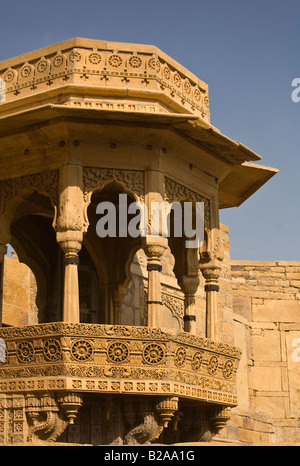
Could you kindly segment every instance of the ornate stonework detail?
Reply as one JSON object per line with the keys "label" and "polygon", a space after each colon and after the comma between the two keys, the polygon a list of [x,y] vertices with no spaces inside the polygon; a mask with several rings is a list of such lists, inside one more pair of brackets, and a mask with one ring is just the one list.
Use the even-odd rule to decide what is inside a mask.
{"label": "ornate stonework detail", "polygon": [[217,356],[213,356],[209,359],[208,366],[208,372],[212,375],[216,373],[218,367],[219,361]]}
{"label": "ornate stonework detail", "polygon": [[74,50],[73,49],[69,55],[69,61],[73,63],[79,62],[81,59],[81,53],[75,49]]}
{"label": "ornate stonework detail", "polygon": [[17,74],[16,70],[10,68],[4,73],[2,78],[7,84],[11,83],[17,79]]}
{"label": "ornate stonework detail", "polygon": [[133,56],[129,58],[129,65],[134,68],[138,68],[141,67],[142,63],[142,62],[141,58],[136,55],[133,55]]}
{"label": "ornate stonework detail", "polygon": [[77,393],[76,393],[71,392],[59,397],[58,401],[64,412],[66,417],[68,420],[69,424],[73,424],[79,409],[82,405],[82,397]]}
{"label": "ornate stonework detail", "polygon": [[38,173],[30,175],[26,175],[19,177],[6,180],[0,182],[1,202],[1,212],[4,213],[7,203],[15,197],[21,195],[21,192],[29,188],[50,197],[53,206],[58,206],[58,186],[59,174],[58,170],[49,171],[49,172]]}
{"label": "ornate stonework detail", "polygon": [[[178,397],[173,397],[165,396],[155,402],[150,406],[146,404],[143,407],[146,412],[146,415],[142,416],[142,421],[139,425],[132,427],[130,431],[126,435],[124,439],[124,445],[131,445],[150,444],[159,437],[164,428],[168,427],[170,421],[178,410]],[[129,423],[132,424],[130,413],[126,413]]]}
{"label": "ornate stonework detail", "polygon": [[46,58],[41,58],[39,62],[37,63],[36,68],[38,73],[44,73],[50,70],[48,69],[50,68],[48,60],[44,59]]}
{"label": "ornate stonework detail", "polygon": [[60,359],[61,357],[61,346],[59,341],[55,339],[49,339],[44,342],[43,351],[45,358],[46,359],[50,361],[55,361]]}
{"label": "ornate stonework detail", "polygon": [[32,362],[34,359],[34,354],[35,354],[33,345],[32,343],[27,341],[24,341],[17,344],[17,356],[19,360],[21,363],[25,363]]}
{"label": "ornate stonework detail", "polygon": [[162,362],[165,356],[165,352],[163,347],[160,345],[154,343],[150,343],[145,346],[143,352],[143,357],[144,361],[148,364],[158,364]]}
{"label": "ornate stonework detail", "polygon": [[225,378],[230,379],[232,377],[234,368],[234,364],[232,360],[229,359],[225,361],[223,368],[223,374]]}
{"label": "ornate stonework detail", "polygon": [[113,67],[120,67],[122,63],[122,59],[119,55],[115,54],[112,54],[108,59],[108,63]]}
{"label": "ornate stonework detail", "polygon": [[90,359],[92,357],[93,353],[93,348],[91,343],[87,340],[82,339],[75,341],[72,345],[71,350],[72,356],[75,360],[80,361],[86,361]]}
{"label": "ornate stonework detail", "polygon": [[[235,376],[241,352],[235,347],[181,331],[174,336],[157,328],[117,325],[81,324],[55,322],[51,323],[20,327],[0,328],[0,337],[5,343],[8,354],[7,360],[0,365],[0,391],[4,394],[22,394],[30,392],[56,394],[58,399],[71,389],[79,393],[107,393],[172,396],[232,406],[236,405]],[[38,414],[38,422],[40,426],[38,437],[42,438],[45,431],[41,423],[47,422],[52,426],[57,413],[63,412],[66,417],[66,411],[52,411],[52,414]],[[58,408],[63,409],[59,403]],[[71,399],[69,403],[71,410]]]}
{"label": "ornate stonework detail", "polygon": [[65,64],[66,58],[64,55],[59,53],[54,57],[52,61],[52,65],[56,68],[60,68]]}
{"label": "ornate stonework detail", "polygon": [[65,430],[67,423],[60,415],[55,397],[48,395],[43,395],[27,394],[25,400],[25,409],[28,421],[28,441],[36,443],[40,441],[55,441],[60,434]]}
{"label": "ornate stonework detail", "polygon": [[226,423],[230,418],[231,413],[231,409],[230,407],[222,406],[215,406],[212,410],[211,415],[210,413],[209,419],[212,425],[212,431],[213,435],[219,434],[226,424]]}
{"label": "ornate stonework detail", "polygon": [[89,168],[85,167],[83,171],[84,191],[84,197],[87,202],[91,198],[92,192],[98,189],[102,189],[107,183],[115,181],[123,185],[125,189],[131,191],[135,195],[138,200],[143,201],[145,193],[144,182],[144,174],[142,171],[113,169],[105,168]]}
{"label": "ornate stonework detail", "polygon": [[204,202],[204,217],[205,225],[209,226],[210,218],[210,207],[209,200],[203,196],[196,192],[172,179],[165,177],[165,200],[170,203],[177,202]]}
{"label": "ornate stonework detail", "polygon": [[205,231],[205,239],[203,247],[201,250],[200,255],[201,262],[206,263],[215,261],[217,263],[223,261],[224,255],[224,249],[222,241],[221,234],[220,230],[216,228],[212,229],[206,228]]}
{"label": "ornate stonework detail", "polygon": [[144,417],[143,422],[139,425],[133,428],[126,436],[124,440],[124,445],[132,445],[149,444],[159,437],[159,436],[163,430],[163,426],[159,425],[158,421],[154,415],[155,414],[149,414]]}
{"label": "ornate stonework detail", "polygon": [[166,288],[162,287],[162,302],[171,312],[173,316],[177,319],[181,329],[183,329],[184,304],[184,299],[181,297],[169,293]]}
{"label": "ornate stonework detail", "polygon": [[100,54],[97,52],[91,52],[88,56],[88,60],[91,64],[96,65],[100,63],[102,59]]}
{"label": "ornate stonework detail", "polygon": [[152,68],[150,69],[155,70],[160,71],[161,67],[159,59],[157,57],[153,57],[148,60],[148,64],[149,68]]}
{"label": "ornate stonework detail", "polygon": [[191,366],[194,371],[199,371],[202,363],[203,356],[203,352],[196,351],[193,355],[191,363]]}
{"label": "ornate stonework detail", "polygon": [[176,351],[174,359],[174,362],[177,367],[182,367],[184,364],[186,360],[186,349],[183,347],[179,347]]}
{"label": "ornate stonework detail", "polygon": [[128,358],[129,354],[129,350],[128,345],[123,342],[117,341],[119,342],[114,342],[109,345],[107,351],[107,355],[108,359],[112,362],[118,363],[122,363],[126,361]]}
{"label": "ornate stonework detail", "polygon": [[33,66],[27,63],[23,65],[20,71],[20,76],[23,78],[27,78],[33,75],[33,70],[34,70]]}

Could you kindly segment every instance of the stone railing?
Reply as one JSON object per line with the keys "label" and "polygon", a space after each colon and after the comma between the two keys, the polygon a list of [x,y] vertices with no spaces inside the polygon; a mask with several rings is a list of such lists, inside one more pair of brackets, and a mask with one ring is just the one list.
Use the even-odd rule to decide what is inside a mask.
{"label": "stone railing", "polygon": [[183,332],[172,334],[154,328],[87,324],[71,324],[58,322],[31,326],[4,328],[0,329],[0,393],[53,392],[75,392],[153,395],[168,395],[230,406],[236,405],[235,378],[241,351],[234,347]]}

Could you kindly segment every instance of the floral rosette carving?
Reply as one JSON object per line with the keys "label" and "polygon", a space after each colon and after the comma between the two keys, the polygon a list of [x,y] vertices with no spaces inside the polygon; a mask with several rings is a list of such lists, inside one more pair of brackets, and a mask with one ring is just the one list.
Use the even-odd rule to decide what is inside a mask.
{"label": "floral rosette carving", "polygon": [[186,358],[186,349],[183,347],[179,347],[176,351],[174,358],[174,362],[177,367],[181,367],[184,365]]}
{"label": "floral rosette carving", "polygon": [[126,361],[128,359],[129,355],[129,350],[128,345],[123,342],[119,341],[110,344],[107,349],[107,356],[110,361],[116,363],[122,363]]}
{"label": "floral rosette carving", "polygon": [[25,363],[32,362],[34,359],[34,348],[32,343],[27,341],[22,341],[24,342],[20,342],[17,346],[17,356],[20,362]]}
{"label": "floral rosette carving", "polygon": [[72,344],[71,351],[72,356],[75,360],[80,361],[85,361],[90,360],[93,354],[93,348],[91,343],[87,340],[82,339],[76,341]]}
{"label": "floral rosette carving", "polygon": [[55,339],[50,339],[45,341],[43,347],[43,351],[45,358],[49,361],[55,361],[61,358],[61,346],[59,341]]}
{"label": "floral rosette carving", "polygon": [[153,365],[161,363],[164,359],[165,355],[165,351],[163,347],[160,345],[156,343],[148,343],[150,344],[145,345],[143,352],[143,360],[148,364]]}
{"label": "floral rosette carving", "polygon": [[229,379],[232,377],[234,368],[234,364],[232,360],[228,359],[229,360],[226,360],[223,366],[223,372],[224,378]]}

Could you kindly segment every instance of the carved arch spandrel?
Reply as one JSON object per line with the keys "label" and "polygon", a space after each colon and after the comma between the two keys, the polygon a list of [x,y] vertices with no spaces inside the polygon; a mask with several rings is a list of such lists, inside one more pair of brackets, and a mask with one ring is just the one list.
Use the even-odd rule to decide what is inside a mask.
{"label": "carved arch spandrel", "polygon": [[145,198],[145,189],[144,172],[139,170],[130,170],[109,168],[105,168],[83,167],[83,188],[84,210],[84,221],[87,226],[89,224],[87,211],[90,204],[92,196],[95,191],[102,191],[107,184],[115,183],[121,187],[125,192],[132,196],[136,202],[144,202]]}
{"label": "carved arch spandrel", "polygon": [[139,170],[130,170],[106,168],[99,168],[85,167],[83,170],[84,200],[89,203],[92,195],[94,191],[103,189],[108,183],[115,182],[123,187],[125,191],[129,192],[135,199],[137,201],[144,202],[145,193],[144,172]]}
{"label": "carved arch spandrel", "polygon": [[0,241],[7,240],[9,243],[10,235],[10,226],[15,212],[21,201],[34,192],[37,192],[44,195],[49,198],[54,211],[53,226],[55,225],[56,221],[58,206],[58,196],[59,170],[52,170],[46,172],[26,175],[1,181],[0,184],[0,210],[1,214],[0,219]]}
{"label": "carved arch spandrel", "polygon": [[210,210],[210,200],[196,192],[172,179],[165,177],[165,200],[170,203],[177,202],[204,202],[204,220],[206,228],[210,226],[211,213]]}

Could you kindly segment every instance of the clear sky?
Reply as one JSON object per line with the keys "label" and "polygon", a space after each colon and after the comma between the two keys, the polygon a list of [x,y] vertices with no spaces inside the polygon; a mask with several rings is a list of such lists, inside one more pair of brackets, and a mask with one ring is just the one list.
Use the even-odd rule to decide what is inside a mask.
{"label": "clear sky", "polygon": [[258,260],[300,260],[300,210],[299,206],[300,194],[300,102],[296,103],[291,100],[293,78],[300,78],[300,0],[208,0],[151,0],[106,0],[50,0],[12,0],[1,3],[0,50],[0,61],[74,37],[81,37],[122,42],[129,42],[155,45],[209,84],[211,123],[229,137],[244,144],[262,156],[261,164],[279,169],[279,173],[240,207],[221,211],[221,221],[230,227],[231,259]]}

